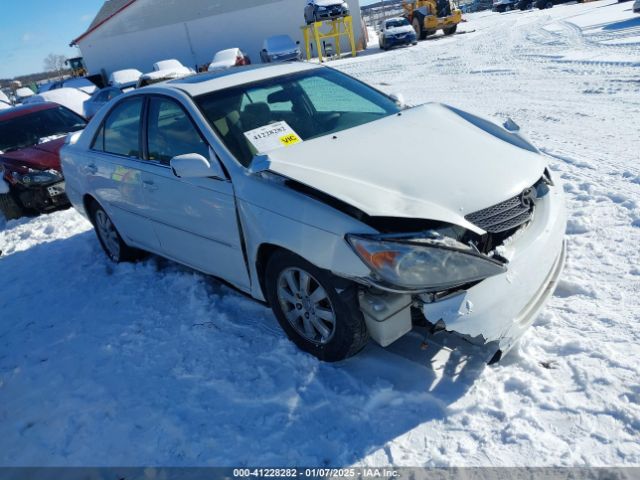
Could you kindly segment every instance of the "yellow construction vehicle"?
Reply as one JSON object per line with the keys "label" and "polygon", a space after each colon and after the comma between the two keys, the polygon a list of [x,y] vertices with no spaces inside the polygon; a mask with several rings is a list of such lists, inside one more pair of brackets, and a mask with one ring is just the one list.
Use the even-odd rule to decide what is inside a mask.
{"label": "yellow construction vehicle", "polygon": [[450,35],[456,32],[458,23],[462,21],[461,11],[458,9],[452,9],[450,0],[414,0],[403,2],[403,7],[405,11],[404,15],[412,25],[419,39],[423,39],[441,29],[445,35]]}

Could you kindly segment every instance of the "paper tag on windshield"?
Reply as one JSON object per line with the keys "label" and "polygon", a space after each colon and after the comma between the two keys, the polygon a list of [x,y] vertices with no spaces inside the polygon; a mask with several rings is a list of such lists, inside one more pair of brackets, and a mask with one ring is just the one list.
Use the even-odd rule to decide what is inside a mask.
{"label": "paper tag on windshield", "polygon": [[258,153],[261,153],[302,142],[303,141],[291,127],[284,121],[280,121],[259,128],[244,132],[245,136],[256,149]]}

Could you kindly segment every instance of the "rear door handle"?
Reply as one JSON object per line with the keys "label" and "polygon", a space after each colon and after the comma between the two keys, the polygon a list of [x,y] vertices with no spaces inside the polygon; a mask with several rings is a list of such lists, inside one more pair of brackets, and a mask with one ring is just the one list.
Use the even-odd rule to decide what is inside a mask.
{"label": "rear door handle", "polygon": [[158,190],[158,186],[152,181],[148,180],[142,182],[143,184],[143,188],[149,191],[154,191]]}
{"label": "rear door handle", "polygon": [[93,164],[89,164],[84,167],[84,172],[87,174],[92,174],[90,175],[96,174],[98,170],[97,166]]}

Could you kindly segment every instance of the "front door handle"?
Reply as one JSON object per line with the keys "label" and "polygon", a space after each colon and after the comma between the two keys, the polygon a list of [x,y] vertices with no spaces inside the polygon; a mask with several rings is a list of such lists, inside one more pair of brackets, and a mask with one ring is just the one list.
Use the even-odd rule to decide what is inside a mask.
{"label": "front door handle", "polygon": [[84,167],[84,172],[87,174],[93,175],[97,173],[98,170],[97,166],[93,164],[89,164]]}
{"label": "front door handle", "polygon": [[142,182],[143,184],[143,188],[149,191],[155,191],[159,188],[158,187],[153,181],[147,180]]}

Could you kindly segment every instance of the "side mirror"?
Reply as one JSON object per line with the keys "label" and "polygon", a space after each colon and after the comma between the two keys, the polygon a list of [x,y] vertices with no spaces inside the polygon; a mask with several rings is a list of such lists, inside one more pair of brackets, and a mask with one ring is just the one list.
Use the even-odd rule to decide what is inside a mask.
{"label": "side mirror", "polygon": [[392,93],[391,95],[390,93],[390,97],[400,108],[404,108],[407,106],[403,95],[399,93]]}
{"label": "side mirror", "polygon": [[173,157],[170,162],[173,174],[179,178],[204,178],[213,177],[225,179],[226,177],[219,163],[216,161],[211,162],[201,155],[196,153],[190,153]]}

